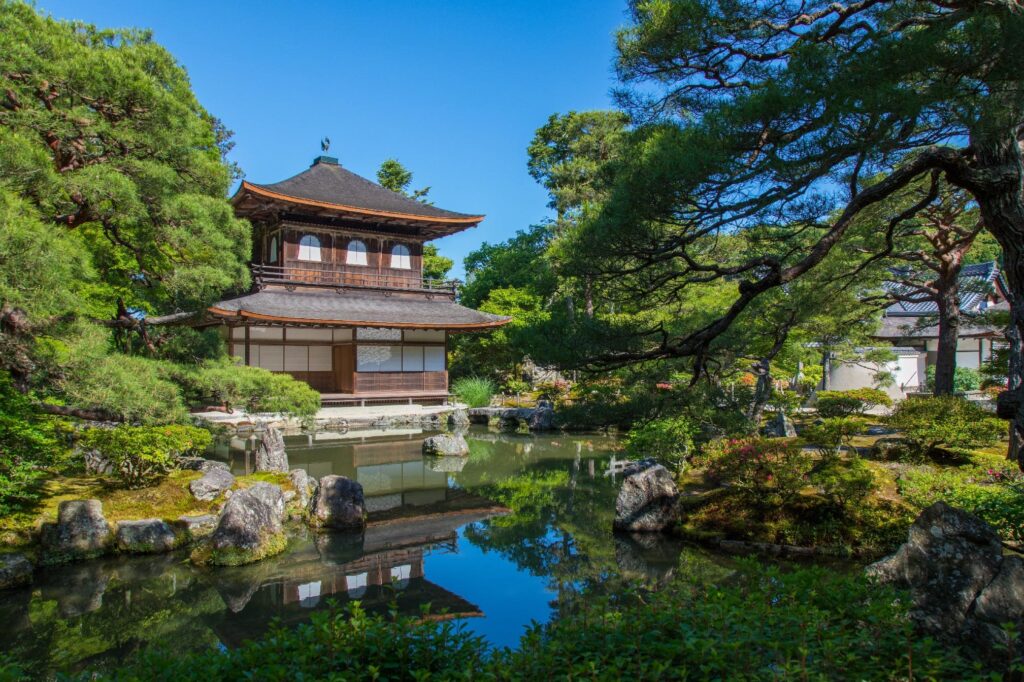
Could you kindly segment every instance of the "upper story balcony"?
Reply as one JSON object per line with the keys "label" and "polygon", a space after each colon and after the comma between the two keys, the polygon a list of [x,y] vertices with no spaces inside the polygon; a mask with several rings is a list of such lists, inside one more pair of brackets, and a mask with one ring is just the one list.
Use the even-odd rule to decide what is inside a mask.
{"label": "upper story balcony", "polygon": [[389,291],[418,292],[455,297],[457,282],[452,281],[425,279],[415,271],[387,268],[378,269],[334,263],[303,262],[281,267],[254,263],[251,268],[254,281],[257,285],[266,284],[276,284],[371,289]]}

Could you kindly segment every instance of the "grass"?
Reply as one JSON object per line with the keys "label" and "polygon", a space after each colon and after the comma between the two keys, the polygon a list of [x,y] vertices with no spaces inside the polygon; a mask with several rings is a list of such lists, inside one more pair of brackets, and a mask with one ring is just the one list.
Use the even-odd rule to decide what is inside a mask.
{"label": "grass", "polygon": [[490,379],[479,377],[463,377],[452,384],[451,391],[457,396],[458,400],[470,407],[485,407],[489,405],[492,397],[497,391],[497,387]]}

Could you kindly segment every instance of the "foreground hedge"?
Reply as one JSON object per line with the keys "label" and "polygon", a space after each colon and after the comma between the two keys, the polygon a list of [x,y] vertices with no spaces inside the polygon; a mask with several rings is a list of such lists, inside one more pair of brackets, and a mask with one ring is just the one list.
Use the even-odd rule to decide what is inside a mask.
{"label": "foreground hedge", "polygon": [[682,579],[658,593],[639,592],[614,582],[604,583],[604,596],[592,593],[562,605],[562,615],[551,624],[534,626],[524,635],[519,650],[495,650],[454,622],[435,619],[369,615],[357,607],[316,613],[308,623],[291,630],[274,628],[263,638],[229,651],[213,650],[188,656],[151,652],[111,677],[118,680],[475,679],[718,679],[741,680],[780,679],[849,680],[874,679],[981,679],[980,667],[967,663],[955,649],[914,637],[898,593],[872,585],[860,575],[846,576],[819,567],[785,572],[741,562],[739,571],[702,578],[702,566],[681,566]]}

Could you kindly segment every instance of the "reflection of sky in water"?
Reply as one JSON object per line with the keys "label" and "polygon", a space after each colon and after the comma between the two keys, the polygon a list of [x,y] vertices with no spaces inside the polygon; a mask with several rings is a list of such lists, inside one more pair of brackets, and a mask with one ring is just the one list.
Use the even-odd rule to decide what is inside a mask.
{"label": "reflection of sky in water", "polygon": [[463,529],[459,529],[458,553],[431,552],[425,560],[425,572],[433,582],[454,592],[475,605],[485,614],[485,618],[471,618],[464,621],[468,629],[487,638],[489,642],[497,646],[516,646],[527,625],[532,621],[544,622],[548,620],[552,611],[550,604],[557,594],[549,588],[549,578],[532,575],[496,552],[486,552],[466,540]]}

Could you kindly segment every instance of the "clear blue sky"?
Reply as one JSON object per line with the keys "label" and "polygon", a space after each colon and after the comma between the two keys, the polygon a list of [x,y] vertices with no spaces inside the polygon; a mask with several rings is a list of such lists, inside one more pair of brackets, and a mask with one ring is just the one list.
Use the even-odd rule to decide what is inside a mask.
{"label": "clear blue sky", "polygon": [[462,258],[483,241],[498,242],[548,215],[546,194],[526,173],[526,148],[534,131],[554,112],[610,107],[614,30],[626,22],[624,0],[523,0],[258,2],[70,0],[38,0],[38,8],[60,18],[79,19],[103,26],[144,26],[186,66],[201,103],[235,132],[234,159],[252,182],[275,182],[303,170],[319,152],[319,141],[324,134],[332,139],[331,151],[347,168],[372,179],[382,159],[394,156],[414,172],[414,187],[429,185],[435,205],[455,211],[484,213],[488,217],[478,228],[438,241],[442,253],[457,260],[456,275],[462,276]]}

